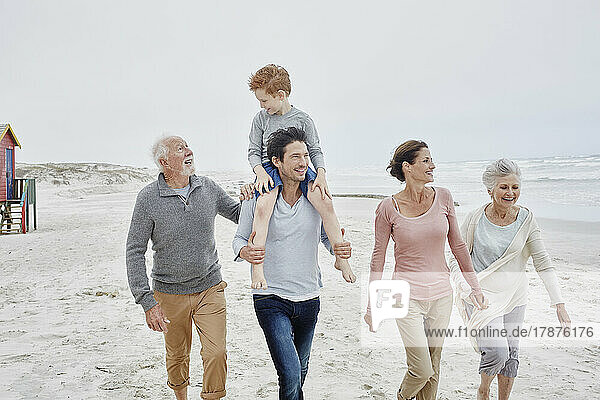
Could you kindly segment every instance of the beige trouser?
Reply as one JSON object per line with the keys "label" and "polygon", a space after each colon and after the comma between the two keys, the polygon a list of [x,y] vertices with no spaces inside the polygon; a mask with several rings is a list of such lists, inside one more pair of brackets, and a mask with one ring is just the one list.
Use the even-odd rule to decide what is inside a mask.
{"label": "beige trouser", "polygon": [[448,327],[452,308],[452,294],[445,297],[431,301],[410,300],[408,314],[405,318],[397,319],[397,325],[403,341],[406,352],[408,370],[399,389],[400,399],[409,399],[416,396],[416,400],[435,400],[438,388],[440,359],[445,335],[426,335],[425,329],[444,329]]}
{"label": "beige trouser", "polygon": [[192,321],[199,335],[201,344],[201,354],[204,372],[201,398],[206,399],[220,399],[226,395],[225,387],[227,371],[226,358],[226,304],[224,290],[227,284],[223,281],[218,284],[202,292],[186,295],[175,295],[154,291],[154,296],[166,317],[170,322],[168,326],[168,332],[164,333],[166,352],[166,365],[168,376],[168,386],[175,390],[189,386],[189,365],[192,337]]}

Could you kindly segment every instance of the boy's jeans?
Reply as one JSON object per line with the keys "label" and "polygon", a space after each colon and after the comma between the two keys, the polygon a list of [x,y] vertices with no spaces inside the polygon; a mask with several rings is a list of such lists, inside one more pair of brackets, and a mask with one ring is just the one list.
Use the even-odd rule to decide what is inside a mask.
{"label": "boy's jeans", "polygon": [[320,309],[320,301],[318,297],[313,299],[297,302],[293,302],[274,295],[253,295],[254,306],[258,321],[264,333],[268,347],[278,375],[279,383],[279,400],[304,400],[302,388],[308,369],[308,365],[313,336],[318,314]]}

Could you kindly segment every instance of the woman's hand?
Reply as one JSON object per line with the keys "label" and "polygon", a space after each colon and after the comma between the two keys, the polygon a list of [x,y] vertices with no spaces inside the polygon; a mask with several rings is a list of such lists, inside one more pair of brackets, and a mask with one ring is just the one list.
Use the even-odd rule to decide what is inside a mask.
{"label": "woman's hand", "polygon": [[476,308],[480,310],[489,308],[488,307],[488,302],[485,298],[483,294],[484,293],[472,291],[470,295],[469,294],[469,298]]}
{"label": "woman's hand", "polygon": [[563,328],[570,328],[571,324],[571,320],[566,310],[565,305],[564,303],[558,303],[560,304],[556,304],[556,311],[558,319],[560,323]]}

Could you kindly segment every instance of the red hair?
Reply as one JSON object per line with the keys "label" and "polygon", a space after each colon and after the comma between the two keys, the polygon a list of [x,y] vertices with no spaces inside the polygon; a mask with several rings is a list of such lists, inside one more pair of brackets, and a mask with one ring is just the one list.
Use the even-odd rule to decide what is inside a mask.
{"label": "red hair", "polygon": [[283,90],[288,96],[291,94],[291,84],[288,72],[283,67],[273,64],[268,64],[260,69],[255,73],[250,76],[248,83],[250,90],[254,92],[260,88],[264,89],[269,95],[274,96],[279,90]]}

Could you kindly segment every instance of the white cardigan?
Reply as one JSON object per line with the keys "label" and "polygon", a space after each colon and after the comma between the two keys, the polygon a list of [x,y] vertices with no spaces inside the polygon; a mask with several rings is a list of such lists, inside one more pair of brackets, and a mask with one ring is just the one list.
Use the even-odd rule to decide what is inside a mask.
{"label": "white cardigan", "polygon": [[[471,289],[464,279],[454,257],[450,257],[451,276],[458,294],[455,298],[455,303],[468,329],[480,329],[484,327],[495,318],[510,313],[515,307],[527,304],[528,279],[526,273],[526,266],[529,256],[533,258],[534,267],[542,280],[549,295],[552,306],[563,302],[558,283],[557,275],[542,241],[540,229],[532,213],[529,209],[529,213],[510,244],[502,256],[484,270],[476,274],[485,297],[489,303],[489,307],[484,310],[474,310],[469,320],[463,300],[469,296]],[[460,228],[461,234],[471,254],[473,247],[475,230],[488,204],[469,213]],[[472,342],[477,350],[476,344],[473,339]]]}

